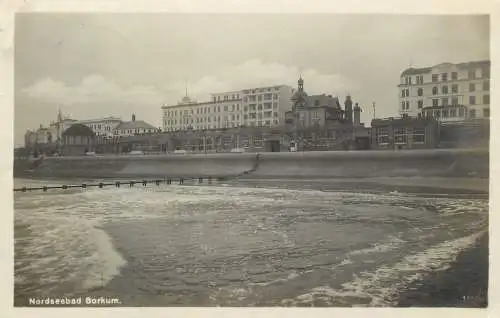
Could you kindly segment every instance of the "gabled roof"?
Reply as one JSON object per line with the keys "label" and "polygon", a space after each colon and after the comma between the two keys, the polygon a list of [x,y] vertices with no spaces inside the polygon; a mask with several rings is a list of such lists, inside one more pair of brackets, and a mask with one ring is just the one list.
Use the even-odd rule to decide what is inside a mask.
{"label": "gabled roof", "polygon": [[491,61],[489,60],[484,60],[480,61],[474,61],[463,63],[461,63],[457,64],[457,67],[461,68],[482,67],[490,67],[491,63]]}
{"label": "gabled roof", "polygon": [[156,129],[155,127],[141,120],[137,120],[139,121],[135,121],[123,122],[116,127],[115,130],[119,130],[138,129]]}
{"label": "gabled roof", "polygon": [[451,65],[455,65],[459,68],[468,68],[485,67],[489,67],[492,61],[488,60],[482,60],[480,61],[473,61],[455,64],[453,63],[446,62],[435,65],[431,67],[417,68],[410,67],[402,72],[401,76],[414,75],[429,73],[434,67],[438,67],[438,66],[447,64]]}
{"label": "gabled roof", "polygon": [[431,71],[432,67],[427,67],[423,68],[409,68],[402,72],[401,76],[413,75],[429,73]]}

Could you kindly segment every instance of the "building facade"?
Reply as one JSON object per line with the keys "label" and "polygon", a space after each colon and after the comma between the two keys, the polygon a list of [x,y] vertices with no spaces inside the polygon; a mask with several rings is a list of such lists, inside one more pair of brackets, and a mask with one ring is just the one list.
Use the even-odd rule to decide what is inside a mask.
{"label": "building facade", "polygon": [[490,114],[490,61],[476,61],[456,64],[444,63],[424,68],[409,68],[402,72],[398,86],[399,96],[399,113],[415,117],[433,117],[442,122],[452,122],[461,121],[472,118],[488,118]]}
{"label": "building facade", "polygon": [[117,117],[105,117],[101,118],[84,120],[78,120],[72,124],[78,123],[79,124],[85,125],[92,129],[92,130],[97,137],[105,137],[112,138],[114,134],[115,128],[122,123],[121,119]]}
{"label": "building facade", "polygon": [[439,125],[438,121],[432,118],[412,118],[407,116],[403,118],[374,119],[371,123],[370,144],[372,149],[386,149],[390,150],[403,149],[413,149],[436,148],[439,143]]}
{"label": "building facade", "polygon": [[342,109],[338,98],[331,95],[322,94],[309,96],[304,89],[304,80],[299,77],[297,89],[292,97],[292,110],[286,113],[286,129],[296,145],[298,150],[302,151],[315,150],[342,150],[367,148],[368,143],[368,130],[359,122],[361,109],[357,104],[353,109],[352,105],[353,103],[351,97],[347,96],[344,104],[346,108]]}
{"label": "building facade", "polygon": [[211,101],[199,102],[190,98],[186,95],[182,100],[175,105],[166,105],[162,106],[163,116],[163,130],[167,132],[176,131],[222,129],[223,128],[234,128],[243,126],[248,127],[276,127],[283,123],[286,111],[291,110],[291,103],[290,98],[293,91],[291,87],[284,85],[272,86],[211,94]]}

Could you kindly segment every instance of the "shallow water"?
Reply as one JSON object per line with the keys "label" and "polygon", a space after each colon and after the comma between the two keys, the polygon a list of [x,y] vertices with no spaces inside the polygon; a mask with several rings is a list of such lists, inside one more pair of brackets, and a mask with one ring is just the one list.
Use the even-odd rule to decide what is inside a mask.
{"label": "shallow water", "polygon": [[[25,303],[27,297],[57,295],[107,295],[120,298],[123,305],[188,306],[393,306],[397,293],[427,272],[445,269],[459,252],[469,247],[488,226],[488,198],[463,195],[448,195],[437,189],[430,195],[382,189],[375,186],[370,191],[350,188],[341,191],[333,184],[268,180],[252,183],[243,181],[208,185],[159,185],[81,190],[77,189],[15,194],[15,294],[17,304]],[[15,180],[16,184],[58,184],[54,181]]]}

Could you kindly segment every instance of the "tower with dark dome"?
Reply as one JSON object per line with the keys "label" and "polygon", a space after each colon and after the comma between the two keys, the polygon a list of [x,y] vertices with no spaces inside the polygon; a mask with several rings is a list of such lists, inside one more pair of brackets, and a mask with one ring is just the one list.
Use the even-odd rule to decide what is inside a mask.
{"label": "tower with dark dome", "polygon": [[292,110],[294,111],[297,109],[307,108],[307,93],[305,93],[304,88],[304,81],[301,76],[300,76],[297,83],[298,83],[298,88],[296,92],[293,95],[291,99],[293,103]]}

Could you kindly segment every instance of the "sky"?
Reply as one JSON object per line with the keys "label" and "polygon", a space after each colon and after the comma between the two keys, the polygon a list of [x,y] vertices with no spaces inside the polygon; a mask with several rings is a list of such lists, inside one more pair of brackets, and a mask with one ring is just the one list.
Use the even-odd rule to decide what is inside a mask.
{"label": "sky", "polygon": [[161,105],[177,103],[185,94],[186,82],[189,96],[200,101],[208,99],[210,93],[221,92],[268,85],[287,84],[295,87],[300,73],[304,79],[304,89],[309,94],[331,94],[339,97],[342,103],[348,93],[362,107],[362,122],[368,123],[373,117],[372,102],[376,103],[376,117],[398,116],[399,75],[408,67],[426,67],[445,62],[453,63],[489,59],[489,18],[485,15],[453,15],[307,14],[279,14],[109,13],[21,13],[16,16],[14,43],[15,102],[14,117],[14,135],[16,147],[22,145],[26,129],[35,129],[56,119],[58,108],[65,115],[75,119],[88,119],[114,115],[128,121],[134,112],[138,118],[160,128],[162,120]]}

